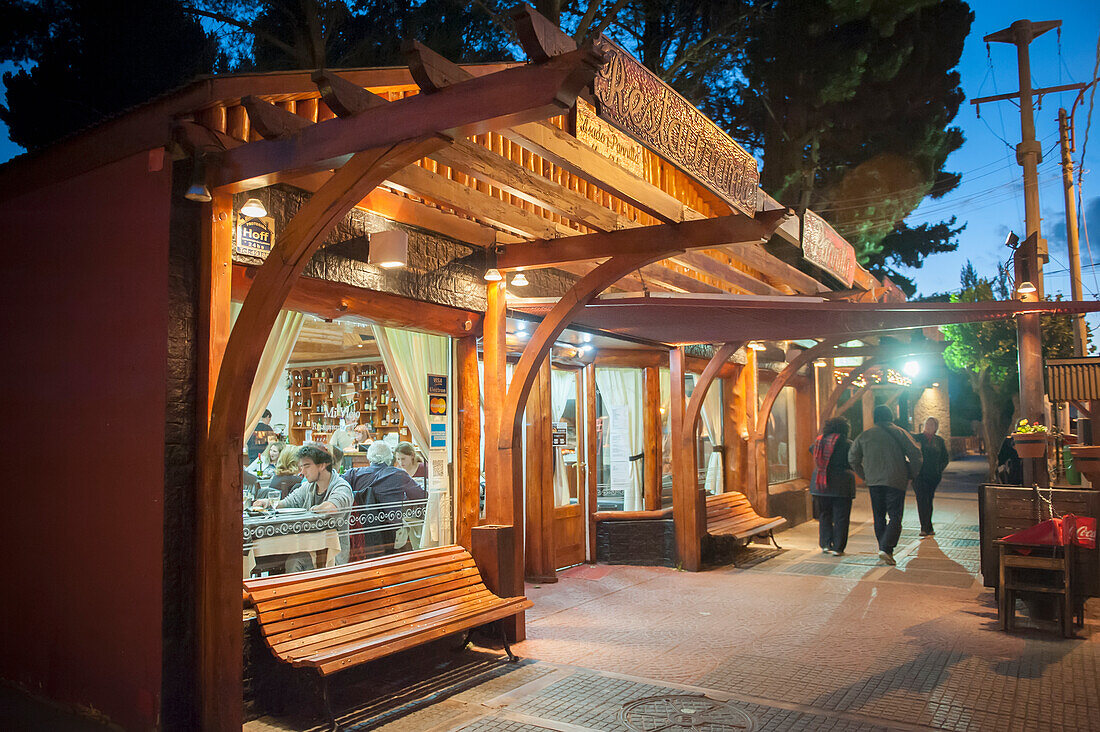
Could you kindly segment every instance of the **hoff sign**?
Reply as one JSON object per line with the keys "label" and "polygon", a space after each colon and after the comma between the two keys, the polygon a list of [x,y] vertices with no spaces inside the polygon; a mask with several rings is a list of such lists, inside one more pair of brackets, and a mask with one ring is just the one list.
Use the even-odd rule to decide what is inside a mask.
{"label": "hoff sign", "polygon": [[266,259],[272,248],[275,232],[274,219],[269,217],[253,218],[239,216],[236,234],[235,250],[238,254]]}
{"label": "hoff sign", "polygon": [[597,46],[607,60],[593,82],[599,116],[630,135],[698,180],[719,197],[747,215],[754,215],[759,177],[756,160],[695,107],[616,44],[601,36]]}
{"label": "hoff sign", "polygon": [[805,259],[833,275],[850,288],[853,283],[855,274],[856,260],[854,248],[842,237],[821,217],[808,209],[804,214],[802,224],[802,243],[803,255]]}

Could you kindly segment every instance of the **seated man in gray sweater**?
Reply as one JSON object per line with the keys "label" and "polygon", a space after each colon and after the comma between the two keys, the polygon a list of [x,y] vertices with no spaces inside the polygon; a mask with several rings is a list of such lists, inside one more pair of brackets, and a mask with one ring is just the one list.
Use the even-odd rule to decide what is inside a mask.
{"label": "seated man in gray sweater", "polygon": [[922,462],[922,452],[908,432],[893,423],[893,413],[890,407],[880,404],[873,411],[874,426],[863,431],[852,443],[849,453],[849,461],[852,468],[865,482],[870,494],[876,538],[879,546],[879,557],[888,565],[896,564],[893,554],[900,536],[906,489],[912,477],[919,472]]}
{"label": "seated man in gray sweater", "polygon": [[[348,562],[349,550],[348,525],[347,516],[353,502],[352,490],[347,481],[333,470],[333,457],[327,450],[315,443],[306,445],[298,450],[298,467],[304,481],[283,500],[265,499],[255,502],[256,507],[289,508],[306,508],[318,513],[337,515],[339,521],[340,551],[335,560],[336,565]],[[314,568],[312,556],[307,552],[300,552],[287,557],[286,572],[298,572]]]}

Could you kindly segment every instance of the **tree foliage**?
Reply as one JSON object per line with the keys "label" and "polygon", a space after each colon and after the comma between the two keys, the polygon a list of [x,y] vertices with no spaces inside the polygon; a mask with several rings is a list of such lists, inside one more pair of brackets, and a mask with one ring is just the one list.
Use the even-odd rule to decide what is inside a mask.
{"label": "tree foliage", "polygon": [[7,105],[0,107],[0,118],[8,125],[11,140],[29,149],[43,146],[213,70],[219,54],[215,40],[207,35],[196,20],[185,13],[177,0],[17,0],[4,4],[0,14],[0,60],[21,65],[19,70],[3,74],[7,93]]}
{"label": "tree foliage", "polygon": [[[990,462],[990,477],[995,467],[996,452],[1014,420],[1018,404],[1019,381],[1016,321],[1012,318],[955,324],[940,327],[949,343],[944,353],[945,363],[951,368],[968,376],[981,401],[983,429]],[[980,278],[969,261],[961,273],[961,290],[950,298],[952,302],[980,302],[1009,299],[1013,287],[1004,269],[992,278]],[[1061,358],[1073,356],[1073,318],[1069,316],[1052,316],[1042,319],[1042,346],[1044,358]]]}

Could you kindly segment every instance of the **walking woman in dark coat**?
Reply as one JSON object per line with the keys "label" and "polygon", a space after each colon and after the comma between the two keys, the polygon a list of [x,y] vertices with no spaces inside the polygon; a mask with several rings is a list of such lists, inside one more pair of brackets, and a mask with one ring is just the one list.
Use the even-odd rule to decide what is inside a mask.
{"label": "walking woman in dark coat", "polygon": [[825,422],[821,434],[814,442],[811,448],[814,464],[810,485],[810,489],[819,523],[819,542],[822,552],[838,556],[843,555],[848,537],[850,513],[855,493],[855,475],[848,462],[849,442],[848,438],[850,426],[844,417],[836,417]]}

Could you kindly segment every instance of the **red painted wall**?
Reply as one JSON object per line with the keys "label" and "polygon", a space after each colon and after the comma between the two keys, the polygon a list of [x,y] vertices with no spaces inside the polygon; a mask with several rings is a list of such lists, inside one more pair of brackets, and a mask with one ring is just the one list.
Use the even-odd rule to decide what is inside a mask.
{"label": "red painted wall", "polygon": [[0,400],[4,429],[4,508],[0,513],[0,543],[4,558],[4,599],[0,604],[0,675],[59,702],[95,709],[130,730],[157,726],[161,680],[162,548],[170,170],[167,163],[158,171],[157,154],[143,153],[0,204],[4,256],[0,260],[0,294],[5,354],[0,360]]}

